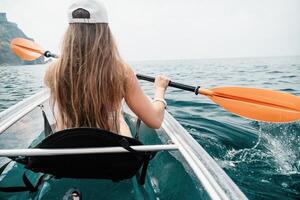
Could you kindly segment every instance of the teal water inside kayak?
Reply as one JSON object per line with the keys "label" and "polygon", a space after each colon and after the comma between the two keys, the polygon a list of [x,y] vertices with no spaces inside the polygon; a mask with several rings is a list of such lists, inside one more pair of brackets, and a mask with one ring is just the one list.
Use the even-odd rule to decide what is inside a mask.
{"label": "teal water inside kayak", "polygon": [[[206,150],[228,174],[250,199],[297,199],[300,195],[300,123],[274,124],[264,123],[247,120],[228,113],[203,96],[196,96],[188,92],[169,88],[166,97],[168,104],[168,110]],[[130,62],[137,72],[149,75],[163,74],[168,76],[175,81],[194,85],[198,84],[207,88],[229,85],[234,85],[272,89],[291,93],[300,96],[300,57],[276,57],[272,58],[246,58],[224,59],[192,60],[160,61]],[[0,66],[0,111],[35,93],[42,88],[42,79],[46,66]],[[153,95],[153,87],[151,83],[140,82],[147,94]],[[13,142],[6,141],[9,146],[13,148]]]}

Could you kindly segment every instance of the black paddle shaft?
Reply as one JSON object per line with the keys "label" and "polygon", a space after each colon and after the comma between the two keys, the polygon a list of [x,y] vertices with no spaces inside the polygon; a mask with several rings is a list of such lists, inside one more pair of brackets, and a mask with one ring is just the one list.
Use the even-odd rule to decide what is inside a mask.
{"label": "black paddle shaft", "polygon": [[[172,87],[188,91],[195,92],[195,94],[198,94],[198,89],[201,87],[197,86],[197,87],[192,86],[179,83],[170,81],[169,84],[170,87]],[[136,74],[137,78],[141,80],[149,81],[150,82],[154,82],[155,80],[155,78],[150,76],[140,74]]]}

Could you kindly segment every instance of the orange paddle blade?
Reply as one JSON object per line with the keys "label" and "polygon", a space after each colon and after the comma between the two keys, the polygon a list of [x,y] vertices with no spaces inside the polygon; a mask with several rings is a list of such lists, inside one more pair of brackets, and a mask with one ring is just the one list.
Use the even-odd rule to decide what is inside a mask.
{"label": "orange paddle blade", "polygon": [[208,96],[211,100],[225,108],[227,110],[238,115],[251,119],[260,121],[273,122],[288,122],[295,121],[300,119],[300,97],[295,96],[287,93],[263,89],[250,88],[238,87],[218,87],[210,90],[204,89],[199,89],[199,93]]}
{"label": "orange paddle blade", "polygon": [[32,41],[22,38],[16,38],[11,41],[10,46],[11,50],[18,56],[22,59],[28,61],[36,60],[38,58],[42,56],[44,52],[41,47]]}

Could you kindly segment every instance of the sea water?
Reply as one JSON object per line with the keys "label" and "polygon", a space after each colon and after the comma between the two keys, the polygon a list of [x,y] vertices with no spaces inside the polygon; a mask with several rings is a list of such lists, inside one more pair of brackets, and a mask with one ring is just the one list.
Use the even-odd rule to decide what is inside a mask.
{"label": "sea water", "polygon": [[[178,89],[168,88],[166,98],[168,105],[168,110],[208,152],[227,173],[246,195],[250,199],[300,199],[300,122],[279,124],[263,123],[245,119],[229,113],[203,96],[197,96],[190,92],[183,91]],[[288,57],[248,58],[213,59],[191,60],[180,60],[129,62],[137,73],[149,75],[163,74],[170,77],[173,81],[210,88],[221,86],[240,86],[271,89],[286,92],[300,96],[300,56]],[[0,66],[0,112],[43,88],[43,76],[47,67],[46,65],[36,65],[32,66]],[[140,81],[141,86],[148,95],[153,96],[153,84]]]}

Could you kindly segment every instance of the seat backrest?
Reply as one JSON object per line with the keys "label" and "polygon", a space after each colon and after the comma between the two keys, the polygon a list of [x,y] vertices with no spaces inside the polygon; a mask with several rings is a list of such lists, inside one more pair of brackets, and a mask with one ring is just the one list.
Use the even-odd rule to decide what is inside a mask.
{"label": "seat backrest", "polygon": [[[62,177],[69,178],[110,179],[114,181],[117,181],[133,177],[138,171],[146,160],[149,160],[149,154],[146,152],[129,152],[127,153],[118,153],[96,154],[67,155],[57,156],[49,156],[27,157],[26,168],[36,172],[41,172],[53,175],[58,178]],[[122,141],[127,141],[129,146],[136,145],[143,145],[141,142],[135,139],[119,135],[96,128],[74,128],[60,131],[52,134],[47,137],[34,148],[45,148],[49,149],[54,148],[81,148],[122,146]]]}

